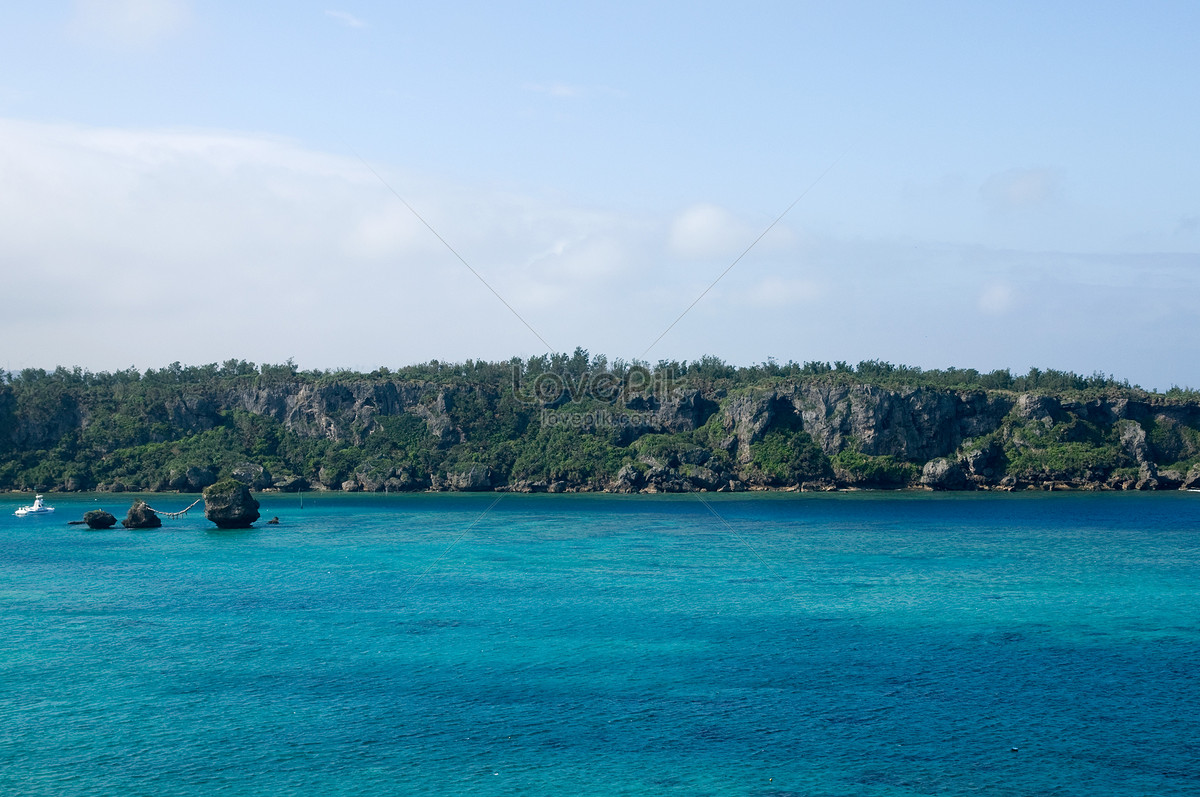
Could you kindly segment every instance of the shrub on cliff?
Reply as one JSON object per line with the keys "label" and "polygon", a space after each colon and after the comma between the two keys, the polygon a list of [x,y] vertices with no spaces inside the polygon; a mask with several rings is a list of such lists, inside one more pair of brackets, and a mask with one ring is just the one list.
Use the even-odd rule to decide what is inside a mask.
{"label": "shrub on cliff", "polygon": [[892,488],[903,487],[914,483],[920,478],[920,470],[914,464],[897,460],[890,455],[876,456],[865,455],[856,450],[846,449],[832,457],[832,466],[837,480],[850,486]]}
{"label": "shrub on cliff", "polygon": [[761,439],[750,446],[753,464],[771,485],[793,485],[808,481],[833,478],[834,474],[830,459],[807,432],[791,429],[771,429]]}

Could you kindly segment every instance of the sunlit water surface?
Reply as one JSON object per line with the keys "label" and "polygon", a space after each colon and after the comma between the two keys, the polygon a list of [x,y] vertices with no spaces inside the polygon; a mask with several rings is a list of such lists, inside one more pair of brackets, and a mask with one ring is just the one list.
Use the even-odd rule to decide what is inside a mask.
{"label": "sunlit water surface", "polygon": [[[0,495],[0,793],[30,795],[122,794],[845,795],[1002,794],[1200,795],[1200,494],[861,494],[694,496],[506,495],[378,495],[262,495],[264,519],[278,515],[281,525],[219,532],[197,510],[157,531],[93,531],[65,524],[98,506],[123,518],[129,495],[50,496],[52,517],[15,518],[11,512],[31,497]],[[189,496],[155,495],[150,503],[165,511],[184,507]]]}

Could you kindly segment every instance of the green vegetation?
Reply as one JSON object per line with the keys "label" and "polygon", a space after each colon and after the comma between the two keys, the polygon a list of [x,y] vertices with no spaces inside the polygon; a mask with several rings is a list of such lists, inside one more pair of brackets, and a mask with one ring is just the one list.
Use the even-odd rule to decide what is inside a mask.
{"label": "green vegetation", "polygon": [[916,482],[920,474],[919,468],[915,464],[896,460],[892,455],[868,456],[852,448],[848,448],[834,455],[832,462],[833,470],[841,481],[856,486],[882,488],[897,488],[907,486]]}
{"label": "green vegetation", "polygon": [[[1154,395],[1113,377],[1034,369],[1023,375],[967,369],[927,370],[882,362],[768,362],[742,368],[708,356],[694,362],[609,360],[580,350],[506,362],[428,363],[367,373],[301,370],[293,363],[260,366],[236,359],[219,364],[94,373],[77,368],[0,373],[0,489],[82,489],[195,490],[250,463],[264,484],[364,489],[425,489],[472,468],[486,467],[493,485],[564,483],[598,490],[609,485],[627,465],[639,479],[665,474],[697,487],[735,483],[782,487],[814,482],[889,488],[916,484],[924,459],[894,455],[897,449],[863,447],[851,434],[827,431],[816,439],[798,416],[799,400],[776,398],[752,433],[736,431],[734,400],[752,403],[765,395],[799,395],[812,385],[838,397],[840,413],[857,406],[870,416],[884,391],[976,392],[1008,401],[984,436],[935,455],[969,457],[993,445],[985,479],[1022,481],[1128,479],[1141,465],[1119,424],[1094,408],[1106,402],[1140,402],[1145,455],[1160,466],[1185,473],[1200,462],[1200,393],[1179,387]],[[1013,404],[1021,392],[1054,397],[1053,417],[1026,418]],[[670,406],[671,417],[654,415],[671,396],[698,395],[689,405]]]}
{"label": "green vegetation", "polygon": [[820,480],[831,480],[835,475],[829,458],[807,432],[803,431],[800,419],[792,412],[774,420],[759,442],[751,444],[752,461],[768,485],[777,486],[796,484]]}
{"label": "green vegetation", "polygon": [[1154,460],[1164,464],[1165,468],[1186,471],[1200,462],[1200,430],[1168,418],[1158,420],[1151,418],[1143,421],[1142,425],[1147,434],[1147,442]]}
{"label": "green vegetation", "polygon": [[1115,425],[1106,431],[1094,424],[1078,418],[1069,418],[1048,428],[1037,422],[1010,421],[1005,430],[1010,441],[1007,472],[1023,480],[1036,480],[1105,479],[1116,469],[1135,465],[1133,458],[1120,447],[1119,428]]}

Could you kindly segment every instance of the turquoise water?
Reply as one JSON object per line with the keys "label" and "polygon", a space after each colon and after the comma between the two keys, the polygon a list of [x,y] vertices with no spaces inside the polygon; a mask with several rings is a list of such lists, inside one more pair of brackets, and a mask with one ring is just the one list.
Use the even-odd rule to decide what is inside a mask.
{"label": "turquoise water", "polygon": [[[487,495],[305,495],[262,496],[264,518],[279,515],[281,525],[219,532],[195,512],[154,531],[88,531],[64,523],[97,506],[123,517],[130,496],[51,496],[52,518],[13,518],[27,497],[0,496],[0,793],[28,795],[130,794],[837,795],[1011,794],[1154,795],[1200,794],[1200,494],[877,494],[687,496]],[[163,510],[183,508],[190,498],[158,495],[150,503]]]}

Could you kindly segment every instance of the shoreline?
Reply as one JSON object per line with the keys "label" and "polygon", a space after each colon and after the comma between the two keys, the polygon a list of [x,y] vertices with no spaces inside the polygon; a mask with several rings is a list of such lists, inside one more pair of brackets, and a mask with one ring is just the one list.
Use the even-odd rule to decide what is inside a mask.
{"label": "shoreline", "polygon": [[[817,487],[748,485],[735,489],[718,488],[672,489],[612,489],[587,485],[568,485],[557,489],[504,485],[483,489],[430,488],[403,490],[342,490],[319,487],[307,490],[284,490],[279,488],[251,489],[254,494],[273,496],[302,495],[419,495],[442,494],[550,494],[653,495],[778,493],[893,493],[897,494],[956,493],[1016,493],[1039,492],[1080,493],[1153,493],[1200,492],[1196,487],[1161,487],[1150,489],[1114,486],[1102,483],[1075,485],[1063,482],[1041,482],[1011,486],[977,485],[961,489],[937,489],[924,485],[892,487],[841,485]],[[128,495],[199,496],[201,491],[162,490],[131,488],[116,490],[74,490],[25,488],[0,491],[4,495],[23,497],[38,494],[64,496],[103,495]]]}

